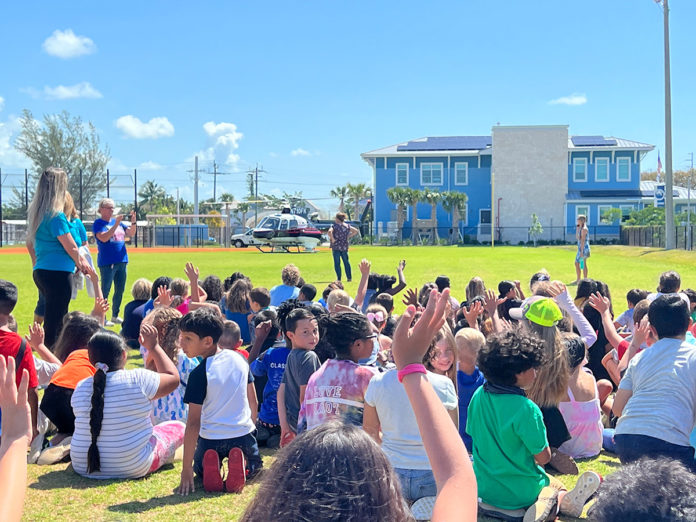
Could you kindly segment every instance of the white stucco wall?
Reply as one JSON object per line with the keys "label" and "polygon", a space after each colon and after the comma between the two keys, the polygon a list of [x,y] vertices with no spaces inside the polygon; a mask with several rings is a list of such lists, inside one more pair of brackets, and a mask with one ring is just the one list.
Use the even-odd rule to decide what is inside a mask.
{"label": "white stucco wall", "polygon": [[[531,224],[531,213],[537,214],[544,228],[552,226],[559,227],[564,225],[564,203],[568,188],[568,125],[555,125],[553,126],[494,126],[492,130],[493,147],[492,170],[495,176],[494,197],[497,213],[497,202],[500,197],[500,206],[499,224],[503,228],[501,240],[515,243],[528,240],[527,231]],[[554,237],[559,237],[563,232],[559,229],[554,231]],[[549,237],[549,230],[545,230],[544,237]]]}

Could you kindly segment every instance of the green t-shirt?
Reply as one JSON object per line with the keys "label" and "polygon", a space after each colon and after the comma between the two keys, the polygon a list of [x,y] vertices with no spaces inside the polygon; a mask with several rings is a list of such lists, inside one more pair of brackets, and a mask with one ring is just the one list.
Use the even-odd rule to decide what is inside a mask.
{"label": "green t-shirt", "polygon": [[539,493],[550,481],[543,468],[535,463],[534,456],[544,450],[548,445],[542,413],[536,404],[523,395],[488,393],[482,386],[474,394],[469,405],[466,429],[473,439],[473,465],[478,485],[478,494],[483,502],[503,509],[517,509],[529,507],[536,501]]}

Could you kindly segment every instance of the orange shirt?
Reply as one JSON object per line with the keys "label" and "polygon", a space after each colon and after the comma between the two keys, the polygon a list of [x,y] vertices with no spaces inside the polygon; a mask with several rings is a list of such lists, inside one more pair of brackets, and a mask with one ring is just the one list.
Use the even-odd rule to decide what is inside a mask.
{"label": "orange shirt", "polygon": [[77,384],[84,379],[93,376],[96,371],[95,367],[90,363],[87,349],[81,349],[73,352],[69,355],[61,367],[56,371],[49,383],[62,387],[74,390]]}

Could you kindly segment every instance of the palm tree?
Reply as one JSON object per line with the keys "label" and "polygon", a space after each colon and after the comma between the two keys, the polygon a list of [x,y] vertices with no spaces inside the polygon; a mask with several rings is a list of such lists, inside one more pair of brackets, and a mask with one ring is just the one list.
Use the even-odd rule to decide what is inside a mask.
{"label": "palm tree", "polygon": [[151,180],[147,180],[142,186],[138,194],[140,198],[140,204],[150,209],[150,210],[154,209],[156,205],[162,202],[166,196],[166,192],[164,188]]}
{"label": "palm tree", "polygon": [[354,213],[353,220],[360,220],[359,205],[360,199],[367,197],[370,192],[369,188],[365,183],[354,184],[349,184],[346,186],[348,190],[348,194],[354,201]]}
{"label": "palm tree", "polygon": [[218,201],[225,203],[225,202],[230,203],[234,202],[235,198],[233,194],[229,193],[223,193],[218,199],[220,200]]}
{"label": "palm tree", "polygon": [[245,230],[246,228],[246,217],[247,213],[251,210],[251,205],[250,203],[242,202],[243,203],[238,203],[236,210],[238,214],[241,214],[241,223]]}
{"label": "palm tree", "polygon": [[459,230],[459,225],[463,215],[466,211],[466,205],[468,200],[468,196],[465,193],[457,191],[443,192],[442,199],[442,204],[444,209],[452,215],[452,233],[450,236],[450,242],[453,243],[459,236],[454,232]]}
{"label": "palm tree", "polygon": [[431,207],[431,215],[430,219],[432,228],[431,239],[431,244],[435,244],[439,239],[437,217],[437,206],[442,198],[442,194],[440,191],[433,189],[426,189],[422,191],[422,201],[430,205]]}
{"label": "palm tree", "polygon": [[422,191],[417,189],[408,188],[404,188],[404,200],[407,205],[412,207],[411,217],[412,239],[412,243],[415,245],[417,242],[417,206],[421,199]]}
{"label": "palm tree", "polygon": [[406,193],[408,189],[403,187],[392,187],[387,190],[387,196],[391,202],[397,206],[397,232],[400,244],[402,240],[402,231],[404,223],[406,219],[407,195]]}
{"label": "palm tree", "polygon": [[345,200],[349,194],[349,190],[347,185],[345,186],[339,186],[333,189],[331,189],[330,194],[333,197],[339,199],[339,212],[344,212]]}

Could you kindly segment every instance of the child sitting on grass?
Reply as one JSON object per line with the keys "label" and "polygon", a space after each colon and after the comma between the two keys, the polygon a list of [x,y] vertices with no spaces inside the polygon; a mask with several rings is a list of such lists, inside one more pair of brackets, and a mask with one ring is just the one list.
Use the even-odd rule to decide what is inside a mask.
{"label": "child sitting on grass", "polygon": [[179,383],[178,371],[157,342],[150,343],[150,339],[157,339],[156,329],[149,325],[142,325],[141,344],[153,345],[149,353],[157,371],[142,369],[126,370],[127,348],[122,338],[113,332],[105,331],[95,334],[88,343],[89,360],[97,370],[93,377],[86,378],[76,386],[71,402],[75,416],[75,429],[71,443],[71,457],[73,469],[82,476],[99,479],[120,478],[140,478],[173,461],[175,450],[183,443],[184,424],[178,421],[166,422],[153,427],[150,416],[152,400],[165,396],[175,390]]}
{"label": "child sitting on grass", "polygon": [[319,340],[318,324],[313,314],[305,308],[298,308],[291,311],[285,320],[285,335],[292,345],[291,351],[287,357],[285,371],[277,395],[278,411],[281,428],[281,436],[280,445],[284,446],[289,443],[295,438],[298,428],[298,417],[302,403],[304,402],[307,383],[314,372],[320,368],[320,362],[318,356],[313,351]]}
{"label": "child sitting on grass", "polygon": [[617,451],[622,463],[628,463],[646,456],[667,456],[681,461],[690,469],[695,471],[694,450],[689,441],[696,416],[696,347],[685,342],[685,336],[690,322],[689,306],[679,295],[661,295],[651,303],[648,313],[649,327],[658,341],[632,359],[621,381],[614,401],[613,412],[619,417],[614,438]]}
{"label": "child sitting on grass", "polygon": [[247,344],[251,342],[251,336],[249,326],[249,318],[251,313],[250,304],[250,293],[252,289],[251,283],[245,279],[236,280],[226,295],[225,303],[222,308],[223,313],[227,319],[235,322],[239,326],[243,343]]}
{"label": "child sitting on grass", "polygon": [[249,360],[249,352],[241,347],[243,343],[241,336],[241,331],[239,326],[236,322],[229,320],[223,320],[223,332],[218,343],[219,347],[222,349],[232,350],[242,356],[245,360]]}
{"label": "child sitting on grass", "polygon": [[627,329],[631,334],[634,330],[634,325],[633,312],[635,305],[642,300],[647,298],[648,294],[647,290],[636,289],[629,290],[626,296],[627,304],[628,309],[615,319],[614,324],[616,329],[623,328]]}
{"label": "child sitting on grass", "polygon": [[458,363],[457,376],[457,386],[459,421],[459,432],[469,454],[472,450],[472,438],[466,431],[468,409],[471,398],[475,392],[486,380],[476,364],[478,353],[487,341],[481,332],[472,328],[462,328],[455,336]]}
{"label": "child sitting on grass", "polygon": [[[222,318],[213,311],[201,309],[190,313],[183,317],[180,323],[182,349],[190,357],[204,357],[203,362],[190,374],[184,400],[189,406],[184,443],[184,453],[179,494],[186,495],[194,491],[194,472],[202,479],[205,492],[221,492],[225,486],[228,492],[241,492],[247,479],[253,478],[261,469],[262,463],[253,433],[255,429],[248,401],[248,394],[254,394],[253,380],[247,364],[240,355],[230,350],[220,350],[218,343],[223,331]],[[228,457],[228,471],[224,484],[221,474],[221,462],[224,457]]]}
{"label": "child sitting on grass", "polygon": [[508,331],[491,337],[479,353],[478,364],[487,382],[475,392],[469,406],[467,429],[473,440],[473,463],[478,485],[479,513],[497,518],[524,518],[524,522],[553,520],[558,512],[576,517],[580,516],[585,503],[600,485],[600,477],[596,473],[586,472],[580,477],[574,490],[567,492],[561,482],[547,475],[542,466],[549,462],[551,455],[541,412],[538,406],[526,397],[525,391],[535,379],[537,370],[544,363],[545,353],[544,342],[536,337],[522,332]]}
{"label": "child sitting on grass", "polygon": [[324,335],[336,352],[336,358],[327,360],[308,380],[299,416],[298,425],[310,430],[322,424],[334,419],[359,426],[363,424],[364,397],[367,386],[373,376],[377,374],[377,368],[359,365],[359,360],[366,358],[373,352],[374,340],[377,336],[366,317],[358,313],[344,312],[333,316],[325,315],[321,321]]}
{"label": "child sitting on grass", "polygon": [[307,305],[311,305],[316,295],[317,291],[316,287],[311,284],[306,284],[301,287],[297,300],[300,304]]}

